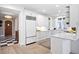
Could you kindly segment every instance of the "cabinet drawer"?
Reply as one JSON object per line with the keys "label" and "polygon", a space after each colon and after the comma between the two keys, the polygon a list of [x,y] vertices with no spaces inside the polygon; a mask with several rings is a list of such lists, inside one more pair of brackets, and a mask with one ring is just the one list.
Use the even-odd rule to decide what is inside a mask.
{"label": "cabinet drawer", "polygon": [[37,41],[43,40],[44,39],[49,38],[49,32],[47,31],[43,31],[45,32],[37,32]]}
{"label": "cabinet drawer", "polygon": [[26,38],[26,44],[33,43],[31,42],[36,42],[36,37],[29,37],[31,38]]}

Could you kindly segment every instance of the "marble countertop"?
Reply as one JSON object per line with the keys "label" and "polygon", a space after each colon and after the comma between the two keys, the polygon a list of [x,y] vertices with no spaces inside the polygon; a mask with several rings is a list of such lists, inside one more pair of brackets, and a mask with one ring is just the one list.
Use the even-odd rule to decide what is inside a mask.
{"label": "marble countertop", "polygon": [[72,33],[61,32],[53,35],[50,36],[53,37],[64,39],[74,40],[78,40],[76,38],[76,34]]}

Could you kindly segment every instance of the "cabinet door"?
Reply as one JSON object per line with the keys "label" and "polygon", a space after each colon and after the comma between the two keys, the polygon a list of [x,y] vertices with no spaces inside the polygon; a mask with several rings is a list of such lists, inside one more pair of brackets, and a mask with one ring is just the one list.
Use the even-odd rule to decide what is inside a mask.
{"label": "cabinet door", "polygon": [[78,9],[79,5],[73,5],[75,4],[71,5],[70,6],[70,26],[75,27],[77,27],[79,24],[79,7]]}
{"label": "cabinet door", "polygon": [[43,31],[45,32],[41,32],[42,39],[50,38],[49,37],[49,32],[47,31]]}
{"label": "cabinet door", "polygon": [[48,17],[42,15],[38,15],[37,18],[37,26],[44,27],[46,27],[48,29],[49,24]]}
{"label": "cabinet door", "polygon": [[51,53],[56,54],[69,54],[71,51],[71,41],[64,38],[64,39],[59,38],[55,37],[51,37]]}
{"label": "cabinet door", "polygon": [[41,32],[37,32],[37,41],[43,40],[47,38],[49,38],[49,32],[47,31],[43,31]]}
{"label": "cabinet door", "polygon": [[51,53],[56,54],[61,54],[62,52],[62,40],[58,38],[52,37],[51,38]]}
{"label": "cabinet door", "polygon": [[37,41],[43,40],[41,38],[41,32],[37,32]]}
{"label": "cabinet door", "polygon": [[25,44],[33,43],[31,42],[36,42],[36,37],[29,37],[31,38],[26,38],[26,42],[28,43]]}

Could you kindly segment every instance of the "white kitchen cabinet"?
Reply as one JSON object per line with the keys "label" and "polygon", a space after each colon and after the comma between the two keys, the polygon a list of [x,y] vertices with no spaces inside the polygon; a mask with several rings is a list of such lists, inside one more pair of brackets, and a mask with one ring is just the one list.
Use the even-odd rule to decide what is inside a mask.
{"label": "white kitchen cabinet", "polygon": [[39,31],[38,33],[37,31],[36,37],[32,37],[26,38],[27,45],[29,43],[40,41],[43,40],[47,38],[49,38],[49,31]]}
{"label": "white kitchen cabinet", "polygon": [[37,41],[43,40],[47,38],[49,38],[49,31],[40,31],[38,32],[37,33]]}
{"label": "white kitchen cabinet", "polygon": [[75,4],[77,5],[71,4],[70,7],[70,26],[73,27],[77,27],[79,24],[79,5]]}
{"label": "white kitchen cabinet", "polygon": [[29,37],[31,38],[26,38],[26,43],[28,44],[34,42],[36,42],[36,37]]}
{"label": "white kitchen cabinet", "polygon": [[69,54],[71,51],[71,41],[66,39],[67,38],[61,38],[52,36],[51,39],[51,53],[54,54]]}
{"label": "white kitchen cabinet", "polygon": [[76,27],[77,31],[77,38],[78,40],[74,41],[71,42],[71,52],[74,53],[79,53],[79,9],[79,5],[77,4],[71,4],[70,7],[70,26],[72,27]]}
{"label": "white kitchen cabinet", "polygon": [[[76,34],[73,33],[66,33],[66,32],[57,33],[57,34],[51,36],[51,53],[53,53],[53,54],[68,54],[72,52],[73,53],[72,51],[72,47],[74,47],[75,48],[77,46],[78,47],[78,45],[74,45],[74,44],[72,45],[72,41],[77,41],[78,39],[76,39]],[[76,42],[73,42],[77,44]],[[76,48],[79,49],[79,48]],[[79,51],[79,50],[76,50]],[[74,46],[73,45],[74,45]],[[74,47],[75,46],[75,47]],[[74,49],[73,49],[74,50]]]}
{"label": "white kitchen cabinet", "polygon": [[39,27],[44,27],[48,29],[50,28],[48,28],[49,26],[49,21],[47,16],[41,15],[37,15],[36,26]]}

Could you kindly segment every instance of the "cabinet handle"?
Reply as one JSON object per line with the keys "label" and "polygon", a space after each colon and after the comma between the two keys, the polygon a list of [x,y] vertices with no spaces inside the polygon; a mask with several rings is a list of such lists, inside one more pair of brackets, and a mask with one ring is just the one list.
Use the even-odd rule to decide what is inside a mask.
{"label": "cabinet handle", "polygon": [[37,37],[35,36],[28,36],[30,37],[26,37],[26,38]]}

